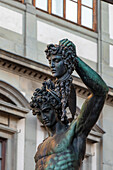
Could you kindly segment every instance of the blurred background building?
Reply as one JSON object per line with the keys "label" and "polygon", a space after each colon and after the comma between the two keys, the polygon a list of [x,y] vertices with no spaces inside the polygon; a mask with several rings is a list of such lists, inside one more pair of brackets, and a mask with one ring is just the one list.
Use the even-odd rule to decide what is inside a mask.
{"label": "blurred background building", "polygon": [[[109,91],[106,102],[99,120],[90,133],[87,140],[87,146],[85,159],[83,163],[82,170],[113,170],[113,4],[113,0],[107,0],[102,1],[98,0],[31,0],[0,0],[0,170],[31,170],[35,169],[34,156],[38,145],[47,135],[47,133],[43,126],[39,123],[36,117],[32,115],[29,106],[30,99],[34,91],[37,87],[41,87],[41,83],[49,78],[53,79],[53,78],[49,69],[48,64],[44,51],[46,49],[46,45],[50,43],[58,43],[62,38],[67,38],[75,43],[77,51],[77,55],[81,58],[102,76],[102,77],[109,86]],[[75,72],[73,74],[73,82],[75,86],[77,94],[77,113],[79,114],[81,106],[85,99],[90,93],[86,87]]]}

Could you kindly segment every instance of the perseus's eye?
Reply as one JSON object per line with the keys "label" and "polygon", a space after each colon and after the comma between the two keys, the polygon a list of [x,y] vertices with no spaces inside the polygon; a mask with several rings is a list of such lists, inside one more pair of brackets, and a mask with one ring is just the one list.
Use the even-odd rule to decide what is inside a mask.
{"label": "perseus's eye", "polygon": [[58,63],[61,61],[58,59],[56,59],[55,62]]}
{"label": "perseus's eye", "polygon": [[50,108],[48,108],[43,111],[45,112],[49,112],[50,110]]}

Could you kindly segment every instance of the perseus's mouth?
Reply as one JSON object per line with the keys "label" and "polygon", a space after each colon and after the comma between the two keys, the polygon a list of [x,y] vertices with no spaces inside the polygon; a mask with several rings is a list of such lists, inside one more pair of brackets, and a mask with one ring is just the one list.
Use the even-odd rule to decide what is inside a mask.
{"label": "perseus's mouth", "polygon": [[48,121],[50,120],[46,119],[42,121],[45,123],[43,124],[48,124],[50,122]]}
{"label": "perseus's mouth", "polygon": [[51,70],[52,73],[56,73],[56,70]]}
{"label": "perseus's mouth", "polygon": [[52,74],[56,73],[56,71],[52,71]]}

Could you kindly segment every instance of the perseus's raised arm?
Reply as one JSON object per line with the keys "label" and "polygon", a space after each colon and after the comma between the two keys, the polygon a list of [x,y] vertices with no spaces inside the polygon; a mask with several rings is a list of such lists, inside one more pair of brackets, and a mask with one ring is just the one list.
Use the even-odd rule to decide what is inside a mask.
{"label": "perseus's raised arm", "polygon": [[106,94],[108,93],[108,88],[106,84],[100,76],[91,68],[78,57],[76,57],[77,64],[76,67],[76,71],[86,86],[90,89],[92,93],[85,101],[81,109],[81,112],[79,116],[78,116],[76,129],[76,133],[79,135],[83,135],[87,136],[92,128],[96,122],[97,121],[102,109],[106,98]]}

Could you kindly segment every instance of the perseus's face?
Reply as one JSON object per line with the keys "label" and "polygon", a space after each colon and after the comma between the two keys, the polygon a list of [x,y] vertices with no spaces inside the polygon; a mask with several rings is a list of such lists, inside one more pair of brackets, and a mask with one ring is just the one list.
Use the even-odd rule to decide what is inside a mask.
{"label": "perseus's face", "polygon": [[45,126],[50,128],[54,126],[54,125],[57,121],[57,116],[55,112],[55,109],[53,107],[48,104],[49,105],[42,104],[41,108],[37,111],[37,116],[40,122],[45,125]]}
{"label": "perseus's face", "polygon": [[51,71],[54,77],[59,78],[63,76],[67,71],[67,68],[65,64],[64,65],[64,61],[62,57],[63,56],[57,55],[52,55],[47,59],[49,60],[49,64],[51,69]]}

